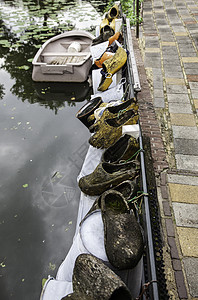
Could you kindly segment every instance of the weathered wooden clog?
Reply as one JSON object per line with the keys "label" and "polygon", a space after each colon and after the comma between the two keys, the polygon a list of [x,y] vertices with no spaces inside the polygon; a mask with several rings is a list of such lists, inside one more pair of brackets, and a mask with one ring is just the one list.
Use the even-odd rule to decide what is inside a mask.
{"label": "weathered wooden clog", "polygon": [[132,109],[130,109],[121,114],[114,118],[108,119],[107,119],[102,123],[100,123],[100,125],[99,130],[92,135],[89,140],[89,142],[93,147],[102,149],[104,148],[108,148],[116,142],[122,135],[122,126],[125,125],[129,125],[136,124],[138,120],[139,117],[137,112],[136,112]]}
{"label": "weathered wooden clog", "polygon": [[99,163],[95,170],[90,174],[83,177],[79,180],[79,186],[82,192],[83,192],[88,195],[94,196],[95,195],[100,195],[105,191],[110,188],[115,186],[126,180],[130,179],[134,179],[139,173],[140,169],[140,165],[139,161],[135,160],[126,163],[118,164],[103,163]]}
{"label": "weathered wooden clog", "polygon": [[102,155],[101,160],[103,162],[115,163],[119,163],[120,161],[124,161],[132,159],[134,159],[134,157],[133,157],[140,147],[138,141],[133,137],[127,134],[126,134],[122,136],[115,142],[115,143],[104,151]]}
{"label": "weathered wooden clog", "polygon": [[127,300],[132,300],[132,298],[129,290],[123,281],[108,267],[99,259],[92,255],[88,254],[82,254],[77,257],[75,264],[72,281],[74,293],[62,298],[62,300],[72,299],[73,300],[114,300],[118,299]]}
{"label": "weathered wooden clog", "polygon": [[112,58],[110,58],[103,62],[102,66],[104,73],[101,78],[100,85],[99,83],[98,91],[104,91],[108,89],[113,80],[112,81],[112,76],[123,67],[127,60],[127,54],[125,49],[119,46],[115,54]]}
{"label": "weathered wooden clog", "polygon": [[107,106],[101,116],[99,120],[91,126],[90,125],[89,131],[93,133],[94,132],[99,130],[101,125],[103,124],[106,119],[114,118],[116,117],[120,118],[122,114],[126,112],[128,110],[133,109],[135,114],[135,112],[137,112],[139,107],[133,98],[132,98],[125,101],[119,102],[114,101],[116,102],[114,103],[118,105],[111,106]]}
{"label": "weathered wooden clog", "polygon": [[95,97],[88,102],[77,112],[76,116],[88,129],[94,122],[94,120],[89,119],[89,116],[93,114],[95,109],[97,109],[103,102],[101,97]]}
{"label": "weathered wooden clog", "polygon": [[[137,187],[136,180],[126,180],[120,183],[120,184],[116,186],[111,188],[111,190],[115,190],[120,192],[126,200],[129,200],[134,197],[135,194],[137,190]],[[81,225],[85,219],[94,211],[101,209],[101,194],[94,202],[87,214],[85,216],[80,223]]]}
{"label": "weathered wooden clog", "polygon": [[114,4],[110,9],[107,14],[107,18],[110,22],[111,21],[119,16],[119,8],[117,4]]}
{"label": "weathered wooden clog", "polygon": [[104,241],[106,253],[110,263],[116,268],[120,270],[125,269],[130,269],[134,268],[142,257],[144,248],[143,239],[141,228],[135,217],[134,212],[130,210],[127,202],[121,193],[117,191],[110,190],[105,192],[101,197],[101,207],[102,217],[104,225]]}

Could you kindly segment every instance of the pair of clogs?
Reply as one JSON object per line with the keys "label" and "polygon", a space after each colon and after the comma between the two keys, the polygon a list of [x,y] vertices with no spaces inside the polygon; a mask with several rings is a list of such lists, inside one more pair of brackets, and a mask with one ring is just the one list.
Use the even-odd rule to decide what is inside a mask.
{"label": "pair of clogs", "polygon": [[105,15],[103,20],[102,21],[100,25],[100,33],[104,32],[105,28],[105,27],[109,26],[111,28],[115,31],[115,19],[118,17],[119,13],[119,8],[117,4],[114,5],[114,6],[110,8],[110,9]]}
{"label": "pair of clogs", "polygon": [[[131,98],[125,101],[118,101],[112,102],[112,105],[106,105],[106,108],[104,104],[103,104],[98,107],[103,109],[103,110],[102,114],[98,120],[98,121],[89,127],[89,131],[93,133],[94,132],[98,131],[103,123],[104,123],[106,119],[109,119],[119,117],[117,118],[121,117],[122,114],[129,110],[133,109],[135,114],[137,112],[139,107],[138,106],[136,102],[133,98]],[[93,120],[93,115],[90,115],[88,119]]]}
{"label": "pair of clogs", "polygon": [[124,111],[112,118],[107,118],[102,122],[100,122],[92,127],[90,126],[91,130],[95,130],[95,132],[89,139],[89,144],[96,148],[101,148],[101,149],[110,147],[112,145],[122,136],[122,127],[125,125],[132,125],[137,123],[139,117],[137,112],[133,109],[129,109],[129,110]]}

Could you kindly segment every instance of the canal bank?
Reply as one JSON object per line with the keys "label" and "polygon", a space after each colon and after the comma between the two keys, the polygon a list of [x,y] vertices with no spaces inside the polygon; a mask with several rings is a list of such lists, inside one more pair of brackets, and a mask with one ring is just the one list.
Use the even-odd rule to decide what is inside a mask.
{"label": "canal bank", "polygon": [[198,1],[149,1],[145,0],[143,4],[143,23],[140,27],[140,35],[138,41],[135,37],[135,33],[132,29],[135,54],[140,80],[141,90],[138,94],[139,112],[143,136],[150,139],[150,149],[156,181],[158,202],[160,214],[163,249],[163,254],[168,293],[171,299],[196,299],[198,295],[198,245],[198,199],[197,195],[198,187],[198,133],[197,129],[198,75],[197,40],[198,26],[197,22],[198,10]]}

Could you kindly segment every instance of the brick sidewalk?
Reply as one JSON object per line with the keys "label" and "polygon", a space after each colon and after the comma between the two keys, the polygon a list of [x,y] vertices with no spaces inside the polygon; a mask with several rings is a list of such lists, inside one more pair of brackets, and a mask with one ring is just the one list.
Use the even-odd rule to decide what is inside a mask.
{"label": "brick sidewalk", "polygon": [[197,127],[198,93],[198,1],[164,0],[143,0],[143,23],[140,29],[139,48],[134,36],[134,48],[141,84],[142,90],[138,95],[140,118],[143,133],[150,137],[152,154],[158,189],[158,197],[161,213],[161,218],[164,236],[164,257],[168,290],[171,299],[198,299],[198,131]]}

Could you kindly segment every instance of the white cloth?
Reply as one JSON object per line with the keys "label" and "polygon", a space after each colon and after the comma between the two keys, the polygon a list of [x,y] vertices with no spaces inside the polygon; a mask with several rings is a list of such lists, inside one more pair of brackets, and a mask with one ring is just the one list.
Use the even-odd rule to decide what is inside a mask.
{"label": "white cloth", "polygon": [[76,259],[80,254],[85,253],[89,253],[84,246],[79,232],[77,233],[73,241],[72,245],[65,259],[61,264],[58,270],[56,277],[57,280],[62,281],[72,282],[73,269],[75,264]]}
{"label": "white cloth", "polygon": [[73,292],[72,282],[62,281],[57,280],[52,277],[49,277],[47,281],[45,282],[40,298],[40,300],[59,300],[66,296],[67,295]]}
{"label": "white cloth", "polygon": [[92,56],[93,61],[94,61],[100,57],[106,50],[108,46],[109,42],[110,41],[105,41],[107,42],[100,43],[96,45],[90,47],[90,51]]}
{"label": "white cloth", "polygon": [[[90,222],[84,222],[82,232],[79,225],[93,204],[97,196],[89,196],[81,192],[75,233],[72,245],[68,253],[59,268],[55,279],[51,278],[45,283],[40,300],[60,300],[65,296],[73,292],[72,281],[73,270],[76,259],[81,253],[93,253],[102,258],[108,266],[108,260],[106,256],[104,245],[104,231],[102,222],[101,213],[93,213]],[[121,271],[115,273],[120,273],[121,277],[126,283],[128,279],[129,284],[132,284],[131,293],[134,299],[139,296],[139,288],[141,283],[143,264],[142,259],[133,270]],[[93,172],[100,161],[104,150],[99,149],[89,146],[89,148],[79,175],[77,181],[82,177]],[[120,100],[123,95],[123,81],[119,82],[121,84],[116,86],[116,78],[117,74],[115,74],[114,90],[110,89],[101,93],[104,102],[108,102],[111,100]],[[100,249],[93,248],[91,242],[94,237],[100,245]],[[96,231],[99,234],[97,239]],[[94,94],[95,98],[99,94]],[[100,243],[102,239],[103,243]]]}
{"label": "white cloth", "polygon": [[139,137],[140,133],[140,129],[139,124],[136,124],[132,125],[126,125],[122,126],[122,133],[123,135],[126,134],[130,135],[137,139]]}

